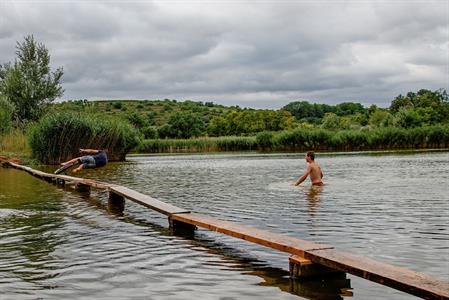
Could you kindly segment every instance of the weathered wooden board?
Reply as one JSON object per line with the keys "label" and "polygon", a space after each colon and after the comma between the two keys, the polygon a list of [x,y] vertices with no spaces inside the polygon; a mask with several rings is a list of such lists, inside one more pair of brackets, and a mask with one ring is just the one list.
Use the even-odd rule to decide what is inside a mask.
{"label": "weathered wooden board", "polygon": [[76,183],[80,183],[82,184],[89,185],[89,186],[101,189],[109,189],[109,187],[114,185],[101,182],[95,180],[87,179],[76,177],[65,175],[59,175],[47,173],[24,166],[10,162],[9,161],[9,165],[15,168],[23,170],[35,176],[43,178],[57,178]]}
{"label": "weathered wooden board", "polygon": [[173,214],[184,213],[189,213],[189,211],[160,201],[149,196],[135,191],[123,186],[110,186],[110,191],[133,201],[140,204],[150,208],[163,214],[169,216]]}
{"label": "weathered wooden board", "polygon": [[319,244],[287,236],[249,227],[242,225],[220,220],[210,217],[198,214],[191,213],[189,214],[176,214],[171,216],[172,219],[178,221],[190,224],[213,231],[223,233],[234,237],[252,242],[284,252],[295,254],[303,256],[304,251],[315,249],[328,249],[333,248],[330,246]]}
{"label": "weathered wooden board", "polygon": [[177,214],[172,216],[172,219],[225,234],[285,252],[291,253],[306,258],[302,260],[296,256],[292,257],[305,262],[310,261],[318,264],[355,275],[426,299],[449,299],[449,283],[443,282],[428,275],[419,273],[384,263],[375,261],[368,258],[356,256],[336,251],[331,247],[277,234],[224,221],[219,220],[206,216],[190,213],[192,214]]}
{"label": "weathered wooden board", "polygon": [[426,299],[449,299],[449,283],[441,281],[428,275],[416,272],[410,270],[374,260],[368,258],[345,253],[331,249],[325,249],[321,250],[310,250],[305,253],[305,258],[322,265],[349,273],[408,293]]}

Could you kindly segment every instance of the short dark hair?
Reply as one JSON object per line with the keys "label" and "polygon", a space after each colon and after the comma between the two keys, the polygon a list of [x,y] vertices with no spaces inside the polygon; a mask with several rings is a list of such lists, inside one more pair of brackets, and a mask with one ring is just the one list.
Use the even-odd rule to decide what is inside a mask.
{"label": "short dark hair", "polygon": [[315,155],[313,151],[312,151],[308,151],[306,154],[307,157],[310,157],[313,161],[315,157]]}

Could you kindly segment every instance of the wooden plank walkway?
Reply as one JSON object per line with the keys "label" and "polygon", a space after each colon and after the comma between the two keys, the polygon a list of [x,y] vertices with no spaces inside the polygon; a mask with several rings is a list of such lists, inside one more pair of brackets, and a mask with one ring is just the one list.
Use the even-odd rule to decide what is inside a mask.
{"label": "wooden plank walkway", "polygon": [[301,256],[315,263],[352,274],[426,299],[449,299],[449,283],[440,281],[428,275],[416,272],[384,263],[375,261],[368,258],[345,253],[334,250],[333,247],[310,242],[241,225],[232,223],[193,213],[187,214],[175,214],[171,218],[178,221],[190,224],[213,231],[222,233],[281,251]]}
{"label": "wooden plank walkway", "polygon": [[123,197],[131,200],[144,206],[152,209],[156,211],[165,215],[170,216],[173,214],[184,213],[189,213],[189,211],[169,204],[163,202],[153,198],[147,195],[137,192],[126,187],[120,186],[115,185],[110,187],[109,190]]}
{"label": "wooden plank walkway", "polygon": [[146,195],[122,186],[86,179],[63,175],[50,174],[10,162],[4,163],[9,166],[23,170],[39,178],[49,181],[57,179],[107,190],[111,193],[130,200],[168,216],[169,220],[199,227],[231,236],[284,252],[292,254],[291,261],[295,262],[295,256],[298,264],[309,264],[313,263],[355,275],[405,292],[426,299],[442,299],[449,300],[449,283],[441,281],[428,275],[376,261],[371,259],[337,251],[331,246],[311,242],[242,225],[229,222],[190,212],[186,210],[163,202]]}

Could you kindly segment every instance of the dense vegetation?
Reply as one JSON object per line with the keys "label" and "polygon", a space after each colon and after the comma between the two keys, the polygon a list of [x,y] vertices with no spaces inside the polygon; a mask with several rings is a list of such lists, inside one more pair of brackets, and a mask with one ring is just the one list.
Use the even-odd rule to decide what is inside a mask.
{"label": "dense vegetation", "polygon": [[124,160],[126,154],[139,144],[138,136],[135,129],[127,123],[119,119],[99,117],[95,115],[83,115],[64,112],[65,113],[50,114],[42,118],[40,122],[33,125],[29,131],[29,142],[33,155],[40,161],[47,164],[56,164],[67,160],[71,158],[77,153],[80,148],[103,149],[107,149],[110,160]]}
{"label": "dense vegetation", "polygon": [[43,163],[58,163],[77,154],[78,148],[108,148],[111,159],[123,159],[128,151],[147,152],[185,152],[258,150],[265,151],[303,151],[309,149],[325,151],[371,150],[417,148],[447,148],[449,137],[449,100],[446,90],[441,89],[434,91],[423,89],[394,97],[389,108],[380,108],[375,105],[366,108],[361,103],[346,102],[335,105],[312,103],[304,100],[292,102],[278,110],[242,108],[238,106],[227,107],[210,102],[178,101],[172,99],[135,101],[129,100],[103,101],[74,100],[57,103],[52,102],[63,93],[60,83],[63,73],[61,68],[50,71],[50,57],[44,45],[36,42],[32,36],[27,36],[23,43],[17,43],[17,58],[14,63],[0,64],[0,151],[4,153],[16,149],[27,149],[23,142],[27,134],[32,154]]}

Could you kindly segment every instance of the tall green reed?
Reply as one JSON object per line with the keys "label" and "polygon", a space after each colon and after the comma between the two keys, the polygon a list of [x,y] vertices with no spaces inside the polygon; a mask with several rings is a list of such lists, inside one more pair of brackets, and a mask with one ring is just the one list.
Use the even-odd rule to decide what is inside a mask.
{"label": "tall green reed", "polygon": [[133,127],[121,119],[113,118],[107,118],[93,114],[71,113],[63,112],[45,116],[40,121],[30,128],[28,135],[29,141],[33,156],[43,163],[48,164],[56,164],[69,159],[78,154],[79,148],[107,149],[110,160],[123,160],[128,152],[138,145],[139,139],[137,132]]}

